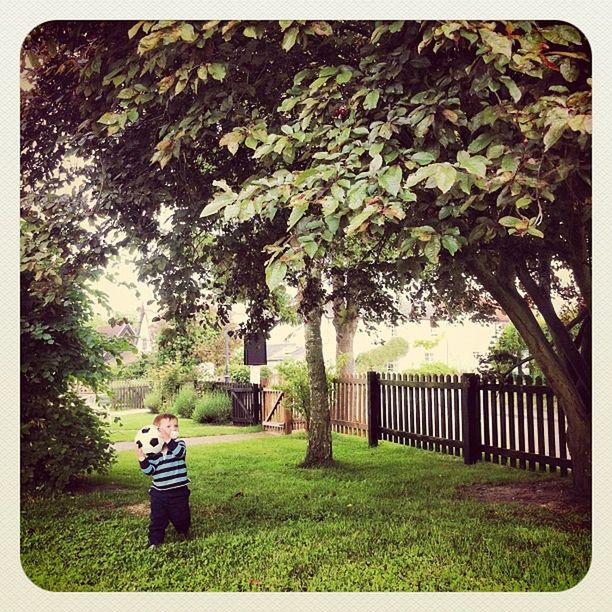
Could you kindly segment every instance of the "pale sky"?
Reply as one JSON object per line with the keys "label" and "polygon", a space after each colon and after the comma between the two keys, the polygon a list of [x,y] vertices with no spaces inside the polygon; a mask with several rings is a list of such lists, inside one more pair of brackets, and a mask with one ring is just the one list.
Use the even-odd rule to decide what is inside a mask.
{"label": "pale sky", "polygon": [[[154,299],[152,287],[137,280],[137,269],[135,264],[131,262],[129,256],[125,256],[107,267],[107,272],[114,274],[115,281],[103,278],[94,284],[94,288],[101,290],[108,296],[108,301],[112,310],[123,314],[134,313],[142,303],[152,316],[158,314],[156,303],[148,305],[147,301]],[[94,308],[95,313],[105,318],[108,316],[104,308],[99,304]],[[127,287],[122,283],[132,283],[136,284],[136,289]]]}

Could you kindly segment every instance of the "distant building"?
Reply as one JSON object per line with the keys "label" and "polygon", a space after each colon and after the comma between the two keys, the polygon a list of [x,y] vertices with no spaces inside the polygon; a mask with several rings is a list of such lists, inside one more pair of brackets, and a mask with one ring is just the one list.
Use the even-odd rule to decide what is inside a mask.
{"label": "distant building", "polygon": [[[119,325],[98,327],[97,331],[111,338],[124,338],[136,346],[137,338],[137,334],[130,323],[123,323]],[[136,352],[128,351],[123,351],[121,354],[121,358],[124,364],[128,364],[135,361],[138,357]],[[106,352],[104,354],[104,361],[109,362],[115,361],[113,357],[110,353]]]}
{"label": "distant building", "polygon": [[[395,327],[383,324],[374,326],[373,331],[367,332],[364,325],[360,323],[354,339],[354,352],[355,356],[373,349],[394,337],[401,337],[409,343],[409,351],[395,362],[387,364],[387,372],[401,372],[410,368],[417,368],[430,362],[440,362],[461,372],[474,372],[479,365],[479,358],[488,352],[491,341],[497,336],[510,320],[502,311],[498,311],[494,321],[486,323],[475,323],[466,318],[452,323],[433,319],[432,309],[428,307],[422,319],[402,323]],[[285,359],[303,360],[305,355],[303,326],[296,327],[280,324],[272,330],[268,344],[268,365],[272,367]],[[335,331],[330,315],[323,317],[321,329],[324,358],[328,365],[334,364],[336,359]],[[272,353],[271,346],[280,348]]]}

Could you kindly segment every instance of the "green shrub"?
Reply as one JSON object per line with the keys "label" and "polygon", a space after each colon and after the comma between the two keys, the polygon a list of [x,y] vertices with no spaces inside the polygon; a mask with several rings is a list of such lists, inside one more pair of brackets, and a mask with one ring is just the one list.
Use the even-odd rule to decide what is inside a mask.
{"label": "green shrub", "polygon": [[277,371],[280,377],[280,381],[279,388],[283,390],[285,395],[284,401],[286,406],[291,409],[294,413],[302,415],[308,420],[310,419],[310,389],[307,365],[305,361],[286,360],[277,366]]}
{"label": "green shrub", "polygon": [[432,362],[421,365],[419,368],[412,368],[404,370],[403,374],[430,375],[450,375],[459,374],[459,371],[455,368],[449,366],[442,362]]}
{"label": "green shrub", "polygon": [[409,349],[409,344],[405,339],[398,337],[394,337],[384,343],[384,345],[376,347],[364,353],[357,355],[356,360],[356,368],[357,372],[362,373],[369,371],[384,371],[387,364],[396,361],[407,353]]}
{"label": "green shrub", "polygon": [[226,392],[205,392],[196,402],[192,417],[193,420],[199,423],[225,423],[229,421],[231,417],[231,400]]}
{"label": "green shrub", "polygon": [[60,400],[53,398],[40,401],[33,397],[27,407],[28,419],[23,421],[21,427],[21,483],[24,491],[31,494],[51,493],[64,490],[69,484],[94,471],[106,473],[115,459],[110,442],[107,423],[101,417],[100,413],[94,410],[74,392],[66,392]]}
{"label": "green shrub", "polygon": [[143,401],[144,407],[152,413],[157,414],[161,412],[162,401],[161,394],[159,390],[153,390],[145,396]]}
{"label": "green shrub", "polygon": [[197,396],[193,384],[184,384],[181,388],[174,402],[173,409],[174,413],[183,418],[191,418],[195,407]]}

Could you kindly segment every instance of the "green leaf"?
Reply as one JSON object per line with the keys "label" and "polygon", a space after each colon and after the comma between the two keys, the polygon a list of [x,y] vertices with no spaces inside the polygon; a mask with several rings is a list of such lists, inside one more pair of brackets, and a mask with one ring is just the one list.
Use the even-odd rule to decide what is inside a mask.
{"label": "green leaf", "polygon": [[567,126],[567,119],[558,119],[553,121],[552,121],[548,130],[544,136],[543,141],[545,147],[545,151],[549,150],[562,136]]}
{"label": "green leaf", "polygon": [[258,37],[255,27],[251,26],[246,26],[243,31],[243,35],[248,38],[250,38],[257,39]]}
{"label": "green leaf", "polygon": [[383,163],[382,155],[378,154],[372,158],[372,159],[369,166],[369,174],[373,176],[376,174],[381,167]]}
{"label": "green leaf", "polygon": [[544,236],[543,232],[532,226],[531,226],[527,229],[527,233],[534,236],[541,238],[545,237]]}
{"label": "green leaf", "polygon": [[340,222],[340,218],[335,215],[332,214],[325,216],[325,222],[332,234],[334,234],[337,232]]}
{"label": "green leaf", "polygon": [[499,157],[503,154],[505,148],[504,145],[498,144],[492,144],[487,148],[486,155],[487,159],[495,159]]}
{"label": "green leaf", "polygon": [[308,208],[309,204],[309,201],[300,200],[299,203],[294,206],[290,215],[287,228],[289,230],[301,219]]}
{"label": "green leaf", "polygon": [[318,167],[313,167],[300,172],[297,176],[294,182],[294,184],[296,187],[302,184],[309,178],[317,174],[319,170]]}
{"label": "green leaf", "polygon": [[282,49],[288,52],[291,48],[295,45],[299,31],[297,27],[292,27],[286,31],[284,35],[282,45]]}
{"label": "green leaf", "polygon": [[457,160],[460,166],[470,173],[479,177],[484,177],[486,174],[486,169],[485,158],[481,156],[470,157],[468,153],[464,151],[460,151],[457,155]]}
{"label": "green leaf", "polygon": [[369,153],[371,157],[375,157],[375,156],[380,154],[384,147],[384,143],[381,142],[377,142],[372,145],[369,149]]}
{"label": "green leaf", "polygon": [[376,108],[379,100],[380,94],[380,90],[376,89],[369,92],[365,98],[363,105],[364,109],[372,109]]}
{"label": "green leaf", "polygon": [[350,225],[346,228],[346,235],[350,235],[359,229],[364,222],[376,212],[376,207],[372,206],[367,206],[367,207],[351,219]]}
{"label": "green leaf", "polygon": [[145,21],[138,21],[135,25],[130,28],[128,32],[128,38],[131,39],[135,36],[140,28],[144,22]]}
{"label": "green leaf", "polygon": [[481,37],[484,43],[488,45],[494,53],[502,55],[510,59],[512,55],[512,40],[506,36],[482,27],[479,31]]}
{"label": "green leaf", "polygon": [[424,249],[424,253],[426,257],[429,261],[433,263],[437,263],[441,247],[441,243],[439,235],[433,235],[430,241],[427,242]]}
{"label": "green leaf", "polygon": [[452,255],[453,255],[460,249],[460,245],[456,237],[449,235],[443,235],[442,238],[442,244],[447,251]]}
{"label": "green leaf", "polygon": [[456,180],[457,172],[453,166],[447,163],[443,163],[441,164],[434,164],[431,166],[433,169],[432,175],[436,182],[437,187],[444,193],[450,190]]}
{"label": "green leaf", "polygon": [[502,160],[501,166],[504,171],[509,171],[514,173],[518,169],[519,161],[518,159],[511,155],[505,155]]}
{"label": "green leaf", "polygon": [[368,185],[366,181],[359,181],[352,186],[349,190],[347,194],[348,205],[350,209],[355,209],[359,208],[362,204],[367,194],[367,185]]}
{"label": "green leaf", "polygon": [[518,102],[522,97],[522,93],[514,81],[510,77],[506,76],[500,76],[499,80],[505,85],[514,101],[514,102]]}
{"label": "green leaf", "polygon": [[276,260],[271,263],[267,266],[265,271],[266,279],[266,283],[270,291],[273,291],[281,285],[286,275],[287,269],[287,265],[283,262]]}
{"label": "green leaf", "polygon": [[475,153],[483,149],[489,145],[494,138],[496,134],[489,132],[485,132],[472,141],[468,147],[468,153]]}
{"label": "green leaf", "polygon": [[290,27],[293,22],[293,20],[279,20],[281,31],[285,31],[286,29]]}
{"label": "green leaf", "polygon": [[105,125],[109,125],[116,124],[118,121],[118,117],[119,116],[114,113],[107,112],[100,117],[100,119],[98,119],[98,123],[101,123]]}
{"label": "green leaf", "polygon": [[226,72],[226,66],[221,63],[215,63],[208,65],[208,71],[211,76],[216,80],[221,81],[225,78]]}
{"label": "green leaf", "polygon": [[221,209],[235,201],[235,195],[223,194],[219,194],[204,208],[199,217],[206,217],[215,214],[221,210]]}
{"label": "green leaf", "polygon": [[292,110],[296,105],[299,101],[299,98],[288,98],[282,101],[282,103],[278,109],[281,112],[288,112]]}
{"label": "green leaf", "polygon": [[412,155],[410,159],[414,161],[420,165],[426,165],[431,163],[435,159],[434,155],[428,152],[422,151],[416,153]]}
{"label": "green leaf", "polygon": [[194,30],[193,26],[189,23],[182,23],[180,29],[180,36],[182,40],[187,42],[191,42],[195,41],[197,37]]}
{"label": "green leaf", "polygon": [[515,206],[519,209],[528,207],[531,203],[532,202],[532,198],[528,196],[524,196],[524,197],[519,198],[516,202]]}
{"label": "green leaf", "polygon": [[514,227],[519,224],[521,224],[524,222],[520,219],[512,216],[505,216],[499,219],[499,224],[506,227]]}
{"label": "green leaf", "polygon": [[348,82],[352,77],[352,72],[348,70],[343,70],[336,76],[336,80],[337,84],[344,84]]}
{"label": "green leaf", "polygon": [[312,258],[316,253],[318,249],[318,246],[316,242],[312,241],[307,241],[302,243],[304,249],[308,256]]}
{"label": "green leaf", "polygon": [[382,187],[389,193],[395,197],[398,193],[400,188],[402,177],[402,169],[398,164],[389,168],[378,176],[378,184]]}

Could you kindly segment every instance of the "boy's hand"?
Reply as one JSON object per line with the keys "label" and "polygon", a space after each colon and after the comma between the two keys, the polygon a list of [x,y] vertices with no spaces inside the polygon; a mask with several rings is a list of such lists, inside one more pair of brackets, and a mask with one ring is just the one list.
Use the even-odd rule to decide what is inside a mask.
{"label": "boy's hand", "polygon": [[142,451],[143,450],[136,445],[135,444],[135,449],[136,455],[138,459],[140,462],[144,461],[146,457],[144,452]]}

